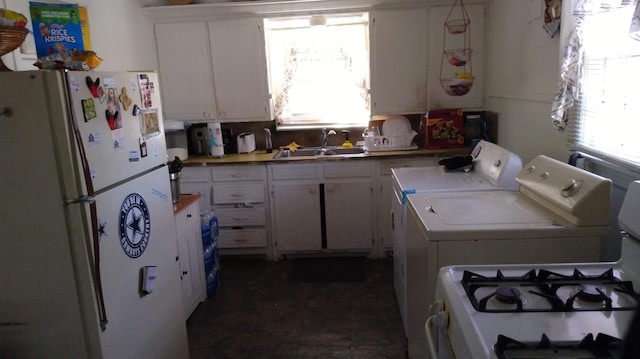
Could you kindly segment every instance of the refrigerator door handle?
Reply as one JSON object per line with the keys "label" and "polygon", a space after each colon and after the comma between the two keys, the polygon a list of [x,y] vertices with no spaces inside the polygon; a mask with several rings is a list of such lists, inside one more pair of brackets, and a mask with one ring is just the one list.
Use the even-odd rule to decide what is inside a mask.
{"label": "refrigerator door handle", "polygon": [[65,198],[63,202],[67,205],[76,204],[91,204],[95,203],[95,198],[92,196],[81,196],[81,197],[74,199],[69,199]]}

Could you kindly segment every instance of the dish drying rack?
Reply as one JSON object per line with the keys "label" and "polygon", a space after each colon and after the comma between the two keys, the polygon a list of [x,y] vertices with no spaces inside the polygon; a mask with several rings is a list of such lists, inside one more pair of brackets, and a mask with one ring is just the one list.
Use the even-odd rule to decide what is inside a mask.
{"label": "dish drying rack", "polygon": [[382,151],[410,150],[417,149],[417,145],[411,143],[413,139],[417,134],[417,132],[413,131],[411,133],[400,135],[391,135],[387,136],[383,135],[377,136],[363,136],[366,149],[371,152]]}

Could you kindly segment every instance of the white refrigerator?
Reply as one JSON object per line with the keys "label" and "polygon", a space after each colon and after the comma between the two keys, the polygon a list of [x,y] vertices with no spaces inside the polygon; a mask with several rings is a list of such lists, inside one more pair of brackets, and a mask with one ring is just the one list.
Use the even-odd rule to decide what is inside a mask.
{"label": "white refrigerator", "polygon": [[175,226],[167,162],[158,79],[156,73],[122,72],[27,71],[0,73],[0,148],[2,168],[0,182],[0,358],[188,358],[188,348],[182,301]]}

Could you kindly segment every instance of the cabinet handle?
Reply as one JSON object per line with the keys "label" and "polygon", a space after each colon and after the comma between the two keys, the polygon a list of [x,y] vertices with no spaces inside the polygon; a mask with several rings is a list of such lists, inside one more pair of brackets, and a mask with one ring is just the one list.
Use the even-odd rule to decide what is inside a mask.
{"label": "cabinet handle", "polygon": [[187,218],[191,218],[192,216],[192,214],[188,213],[186,216]]}
{"label": "cabinet handle", "polygon": [[210,117],[208,112],[203,112],[202,116],[204,117],[202,118],[208,118]]}
{"label": "cabinet handle", "polygon": [[184,271],[183,270],[182,275],[187,275],[188,273],[188,271]]}
{"label": "cabinet handle", "polygon": [[309,193],[313,194],[316,193],[316,187],[312,186],[310,186],[309,189]]}
{"label": "cabinet handle", "polygon": [[224,118],[226,116],[226,112],[224,111],[219,111],[218,114],[220,118]]}
{"label": "cabinet handle", "polygon": [[242,221],[249,220],[249,218],[247,217],[237,218],[239,217],[233,217],[232,219],[235,221]]}
{"label": "cabinet handle", "polygon": [[241,197],[244,195],[241,193],[231,193],[230,196],[235,197]]}

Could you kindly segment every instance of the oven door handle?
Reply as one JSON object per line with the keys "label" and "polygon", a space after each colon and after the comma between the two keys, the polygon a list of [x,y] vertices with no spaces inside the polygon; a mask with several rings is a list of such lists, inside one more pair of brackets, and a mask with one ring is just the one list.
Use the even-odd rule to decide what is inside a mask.
{"label": "oven door handle", "polygon": [[429,317],[425,323],[425,334],[427,339],[428,347],[429,352],[432,359],[437,359],[441,357],[438,354],[439,351],[434,341],[435,334],[439,334],[433,331],[434,327],[438,329],[446,329],[448,326],[448,312],[440,310]]}
{"label": "oven door handle", "polygon": [[436,359],[438,358],[438,354],[436,350],[436,348],[433,337],[434,337],[434,333],[432,332],[433,324],[436,314],[430,316],[427,320],[425,324],[425,332],[427,340],[429,353],[431,358]]}

